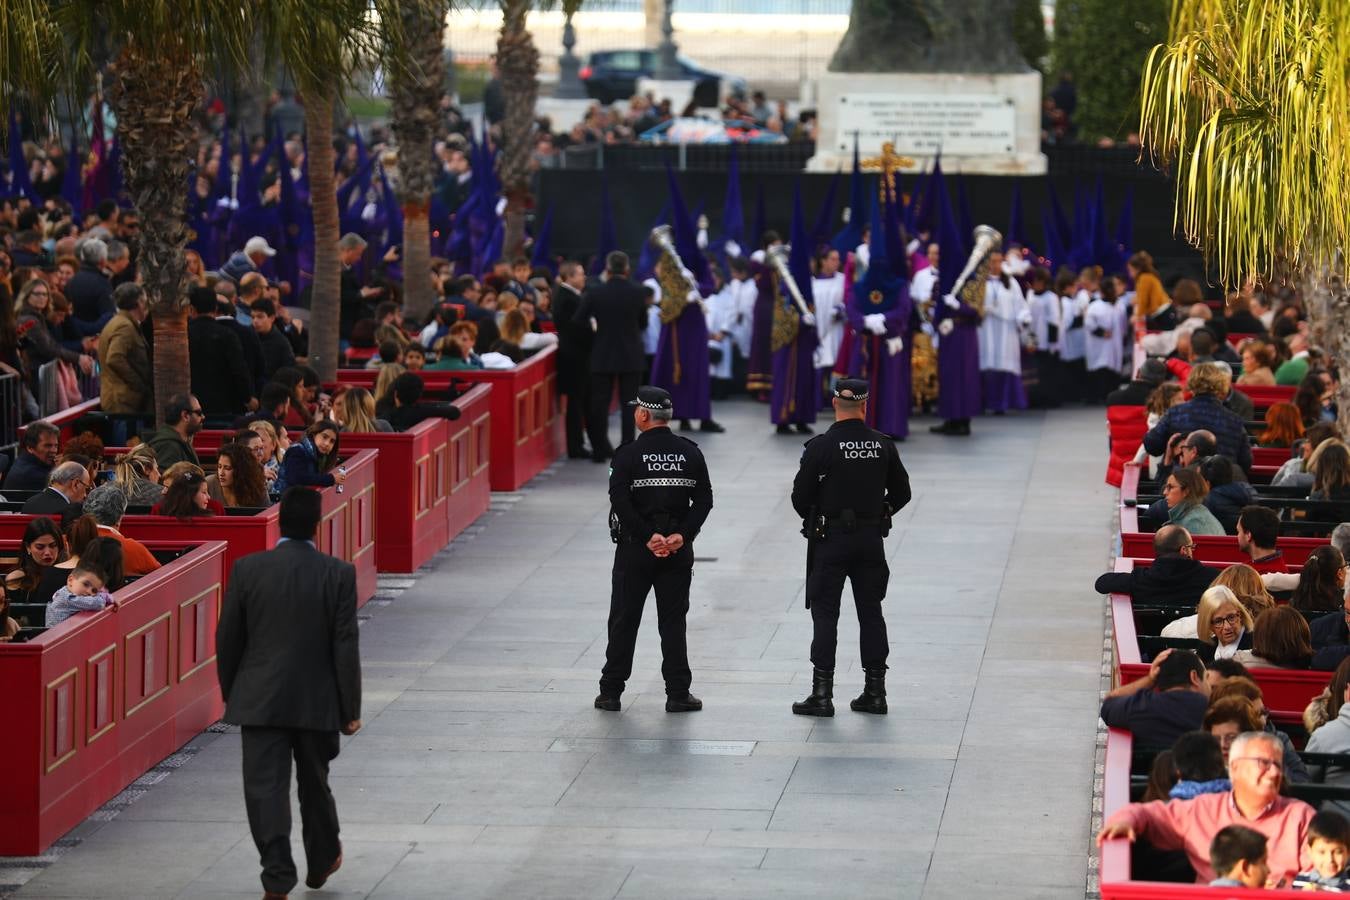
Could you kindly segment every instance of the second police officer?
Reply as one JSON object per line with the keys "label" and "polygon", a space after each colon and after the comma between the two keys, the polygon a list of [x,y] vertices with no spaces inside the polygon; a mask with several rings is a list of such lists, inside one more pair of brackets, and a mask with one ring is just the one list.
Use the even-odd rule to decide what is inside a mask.
{"label": "second police officer", "polygon": [[654,589],[663,661],[667,713],[701,710],[703,702],[689,692],[691,677],[686,644],[686,622],[694,556],[693,542],[712,509],[712,491],[704,458],[695,443],[669,430],[674,410],[670,395],[663,388],[641,387],[631,403],[638,437],[615,450],[610,469],[611,532],[616,544],[606,658],[594,707],[615,712],[621,708],[621,695],[631,672],[636,639],[647,594]]}
{"label": "second police officer", "polygon": [[792,707],[794,714],[833,717],[833,682],[840,603],[845,579],[850,579],[859,621],[861,659],[865,674],[864,692],[849,704],[854,711],[886,714],[885,672],[889,647],[882,606],[890,576],[883,540],[889,531],[891,515],[911,501],[909,478],[892,440],[865,425],[868,382],[856,378],[839,380],[832,400],[836,422],[824,433],[807,442],[791,494],[793,507],[803,519],[809,548],[805,603],[811,611],[814,629],[810,655],[813,666],[812,694]]}

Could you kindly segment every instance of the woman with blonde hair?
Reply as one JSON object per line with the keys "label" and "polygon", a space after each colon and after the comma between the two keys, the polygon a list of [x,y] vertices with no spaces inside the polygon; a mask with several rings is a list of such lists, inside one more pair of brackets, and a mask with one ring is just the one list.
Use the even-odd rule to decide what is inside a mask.
{"label": "woman with blonde hair", "polygon": [[389,364],[382,367],[379,371],[373,392],[377,404],[385,400],[394,381],[407,370],[401,364]]}
{"label": "woman with blonde hair", "polygon": [[248,424],[248,428],[261,437],[263,445],[263,458],[262,462],[265,476],[270,483],[276,478],[285,451],[289,445],[284,427],[280,432],[267,420],[256,420]]}
{"label": "woman with blonde hair", "polygon": [[1247,564],[1237,563],[1225,567],[1214,580],[1211,586],[1222,586],[1231,590],[1238,600],[1247,610],[1253,618],[1276,605],[1276,600],[1269,591],[1260,573],[1253,567]]}
{"label": "woman with blonde hair", "polygon": [[184,252],[185,272],[190,286],[207,287],[206,270],[202,258],[197,251],[187,248]]}
{"label": "woman with blonde hair", "polygon": [[1219,660],[1233,658],[1240,649],[1250,646],[1253,617],[1232,590],[1224,586],[1212,586],[1203,593],[1199,601],[1196,614],[1175,620],[1163,628],[1161,637],[1198,639],[1215,646],[1214,657]]}
{"label": "woman with blonde hair", "polygon": [[164,490],[160,483],[161,476],[155,451],[147,444],[141,444],[136,447],[116,457],[114,463],[114,484],[126,495],[128,505],[152,505],[162,499]]}
{"label": "woman with blonde hair", "polygon": [[384,420],[376,417],[374,396],[364,388],[352,387],[339,394],[334,404],[334,420],[340,425],[343,432],[392,432],[392,426]]}

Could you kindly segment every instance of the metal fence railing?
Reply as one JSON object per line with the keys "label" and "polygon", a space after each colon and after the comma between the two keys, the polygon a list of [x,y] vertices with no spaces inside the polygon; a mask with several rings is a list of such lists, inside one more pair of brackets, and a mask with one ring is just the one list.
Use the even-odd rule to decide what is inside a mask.
{"label": "metal fence railing", "polygon": [[101,377],[97,364],[90,375],[85,375],[76,368],[59,360],[52,360],[39,367],[37,399],[40,416],[45,417],[62,411],[77,403],[99,397],[101,389]]}
{"label": "metal fence railing", "polygon": [[18,433],[22,418],[22,381],[17,373],[0,373],[0,454],[7,454],[12,457],[17,450],[18,442]]}

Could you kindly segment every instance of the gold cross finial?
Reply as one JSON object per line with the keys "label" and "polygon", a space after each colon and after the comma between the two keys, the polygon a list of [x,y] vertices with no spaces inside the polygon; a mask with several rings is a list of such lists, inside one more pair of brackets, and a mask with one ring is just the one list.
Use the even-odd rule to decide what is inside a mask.
{"label": "gold cross finial", "polygon": [[879,191],[882,199],[894,202],[896,197],[895,186],[895,175],[901,169],[915,165],[915,160],[896,153],[894,143],[888,141],[883,143],[880,155],[860,160],[860,166],[864,169],[880,170]]}

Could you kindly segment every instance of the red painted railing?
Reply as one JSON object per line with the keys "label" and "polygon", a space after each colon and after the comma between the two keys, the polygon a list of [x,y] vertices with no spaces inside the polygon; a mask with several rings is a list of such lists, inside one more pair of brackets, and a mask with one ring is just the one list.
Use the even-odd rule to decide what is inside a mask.
{"label": "red painted railing", "polygon": [[[374,595],[377,577],[374,554],[376,450],[359,450],[344,460],[348,475],[343,494],[332,487],[323,489],[322,519],[317,542],[319,550],[356,565],[358,602],[363,604]],[[279,508],[274,505],[253,515],[194,517],[185,522],[165,516],[131,515],[123,518],[119,531],[140,541],[224,541],[227,545],[226,575],[235,561],[243,556],[272,548],[279,538]],[[0,515],[0,540],[18,540],[34,516],[18,514]]]}
{"label": "red painted railing", "polygon": [[[223,542],[207,542],[116,593],[119,610],[79,614],[23,644],[0,644],[0,682],[5,688],[4,740],[0,740],[0,771],[6,773],[0,791],[0,855],[36,855],[130,783],[219,718],[223,711],[215,667],[215,635],[226,573],[227,550]],[[155,549],[180,549],[193,543],[182,540],[153,544]]]}
{"label": "red painted railing", "polygon": [[[490,384],[491,461],[489,470],[491,489],[495,491],[515,491],[556,460],[564,452],[563,421],[557,401],[556,348],[550,346],[510,370],[418,371],[431,395],[443,393],[456,384],[461,388],[479,384]],[[376,370],[338,370],[338,383],[373,388],[377,375]]]}

